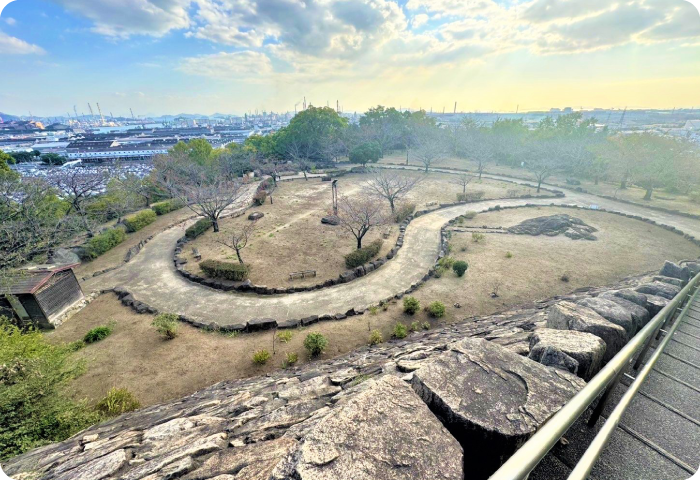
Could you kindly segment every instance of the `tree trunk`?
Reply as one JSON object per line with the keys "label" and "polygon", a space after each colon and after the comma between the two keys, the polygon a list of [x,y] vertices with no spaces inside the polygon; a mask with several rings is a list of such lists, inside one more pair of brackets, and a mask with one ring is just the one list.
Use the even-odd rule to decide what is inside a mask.
{"label": "tree trunk", "polygon": [[538,178],[537,193],[540,193],[541,190],[542,178]]}
{"label": "tree trunk", "polygon": [[643,200],[651,200],[653,191],[653,187],[647,187],[646,190],[645,197],[644,195]]}
{"label": "tree trunk", "polygon": [[307,174],[305,170],[303,170],[303,174],[306,181],[308,181]]}
{"label": "tree trunk", "polygon": [[244,264],[243,260],[240,254],[240,249],[235,249],[236,254],[239,262],[240,264]]}
{"label": "tree trunk", "polygon": [[395,207],[394,200],[391,198],[390,197],[389,201],[392,214],[396,213],[395,212]]}
{"label": "tree trunk", "polygon": [[270,201],[271,206],[273,203],[273,198],[271,194],[269,195]]}
{"label": "tree trunk", "polygon": [[620,185],[620,189],[626,189],[627,187],[627,179],[622,179]]}
{"label": "tree trunk", "polygon": [[596,176],[594,178],[594,185],[598,185],[599,183],[599,178],[600,177]]}
{"label": "tree trunk", "polygon": [[218,219],[214,219],[212,220],[213,230],[215,232],[219,232],[219,230]]}
{"label": "tree trunk", "polygon": [[409,150],[410,149],[406,148],[406,165],[409,165]]}
{"label": "tree trunk", "polygon": [[362,247],[362,237],[357,237],[357,249],[361,249]]}

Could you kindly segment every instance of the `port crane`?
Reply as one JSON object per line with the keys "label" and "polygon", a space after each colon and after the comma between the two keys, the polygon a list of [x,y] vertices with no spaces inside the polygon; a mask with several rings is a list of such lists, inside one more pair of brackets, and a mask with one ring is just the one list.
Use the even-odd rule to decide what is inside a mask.
{"label": "port crane", "polygon": [[103,115],[100,107],[99,102],[96,103],[98,110],[98,112],[100,116],[101,125],[104,126],[105,124],[104,116]]}
{"label": "port crane", "polygon": [[87,103],[90,113],[90,120],[91,122],[94,121],[94,113],[92,108],[89,102],[88,101],[88,105]]}

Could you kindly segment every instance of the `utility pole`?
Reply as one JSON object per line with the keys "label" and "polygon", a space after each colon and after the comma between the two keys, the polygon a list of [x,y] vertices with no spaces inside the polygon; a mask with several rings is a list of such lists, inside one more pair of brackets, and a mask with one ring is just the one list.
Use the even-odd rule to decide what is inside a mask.
{"label": "utility pole", "polygon": [[454,104],[454,109],[453,113],[456,114],[457,102],[456,100]]}
{"label": "utility pole", "polygon": [[332,199],[334,216],[338,216],[338,204],[337,183],[337,179],[332,181]]}

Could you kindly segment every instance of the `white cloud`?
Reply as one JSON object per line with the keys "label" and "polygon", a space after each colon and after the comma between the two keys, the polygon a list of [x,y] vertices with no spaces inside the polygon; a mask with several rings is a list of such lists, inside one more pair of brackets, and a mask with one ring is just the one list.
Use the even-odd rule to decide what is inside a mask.
{"label": "white cloud", "polygon": [[0,54],[16,55],[37,54],[42,54],[46,53],[42,48],[38,46],[8,35],[0,31]]}
{"label": "white cloud", "polygon": [[188,12],[191,2],[190,0],[50,0],[63,6],[70,11],[76,14],[87,18],[94,22],[93,31],[100,34],[112,37],[126,38],[132,35],[142,35],[161,36],[172,30],[188,28],[191,24]]}
{"label": "white cloud", "polygon": [[6,23],[11,26],[13,26],[17,23],[15,18],[10,17],[8,17],[4,19],[5,23]]}
{"label": "white cloud", "polygon": [[270,60],[264,53],[249,51],[228,53],[224,52],[187,58],[178,66],[179,70],[189,74],[223,79],[253,81],[265,81],[266,77],[273,73],[273,68]]}
{"label": "white cloud", "polygon": [[430,17],[426,14],[418,14],[413,17],[413,18],[411,22],[412,26],[415,28],[419,27],[427,23]]}

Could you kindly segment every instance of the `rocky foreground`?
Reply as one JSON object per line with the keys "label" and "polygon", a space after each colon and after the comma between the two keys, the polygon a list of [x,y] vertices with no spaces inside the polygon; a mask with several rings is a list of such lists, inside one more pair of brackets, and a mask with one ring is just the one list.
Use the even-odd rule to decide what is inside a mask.
{"label": "rocky foreground", "polygon": [[677,265],[667,262],[659,275],[631,278],[612,288],[596,288],[549,300],[532,308],[472,319],[438,330],[411,335],[408,339],[360,349],[344,357],[277,372],[268,376],[219,383],[180,400],[139,410],[90,428],[63,442],[43,447],[10,460],[3,468],[13,479],[82,480],[119,479],[251,480],[288,479],[298,480],[485,479],[612,358],[623,345],[679,292],[685,281],[700,271],[700,264]]}

